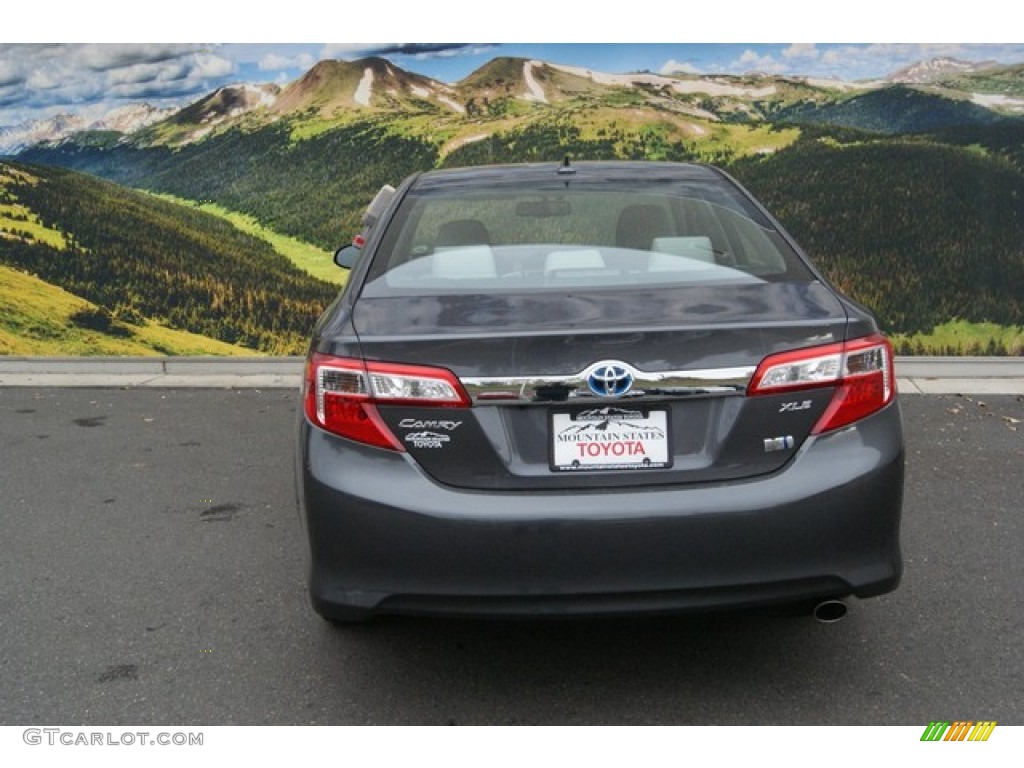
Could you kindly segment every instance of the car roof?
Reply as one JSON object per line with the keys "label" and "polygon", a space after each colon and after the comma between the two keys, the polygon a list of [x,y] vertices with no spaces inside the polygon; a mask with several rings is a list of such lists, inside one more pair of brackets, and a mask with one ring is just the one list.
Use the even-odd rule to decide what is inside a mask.
{"label": "car roof", "polygon": [[477,186],[506,183],[522,183],[560,181],[567,182],[635,181],[724,180],[724,174],[714,166],[683,163],[644,161],[581,161],[564,166],[559,162],[475,166],[427,171],[421,174],[414,182],[414,187],[419,190],[455,186]]}

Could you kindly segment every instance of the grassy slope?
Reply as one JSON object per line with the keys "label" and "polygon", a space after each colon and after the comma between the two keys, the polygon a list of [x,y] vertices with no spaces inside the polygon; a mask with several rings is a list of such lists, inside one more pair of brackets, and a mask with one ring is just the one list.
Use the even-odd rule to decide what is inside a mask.
{"label": "grassy slope", "polygon": [[197,203],[167,194],[153,193],[156,197],[200,210],[217,216],[233,224],[237,229],[263,240],[300,269],[317,278],[338,285],[344,285],[347,279],[348,272],[334,265],[332,254],[302,240],[278,233],[260,224],[254,217],[231,210],[211,202]]}
{"label": "grassy slope", "polygon": [[66,246],[65,238],[60,231],[47,227],[40,222],[37,216],[24,206],[17,203],[0,203],[0,236],[31,240],[49,245],[59,250],[64,250]]}
{"label": "grassy slope", "polygon": [[[81,303],[75,308],[61,307],[63,294],[35,291],[31,312],[13,305],[31,285],[10,280],[4,288],[7,333],[19,328],[30,349],[19,349],[10,339],[4,344],[6,353],[32,352],[44,339],[63,339],[65,353],[161,353],[171,354],[290,353],[304,348],[309,328],[337,288],[301,272],[262,238],[255,237],[217,216],[64,170],[0,163],[0,203],[11,212],[11,221],[0,221],[0,261],[18,272],[36,275],[42,283],[61,288]],[[54,323],[40,325],[39,303],[45,296],[57,302],[53,310]],[[45,224],[46,238],[24,233],[26,223]],[[93,340],[82,346],[81,338],[102,338],[112,320],[116,321],[99,351]],[[161,335],[160,327],[191,330],[183,335]],[[75,324],[70,316],[78,310],[88,310]]]}
{"label": "grassy slope", "polygon": [[993,323],[972,323],[960,320],[955,320],[937,326],[927,333],[907,334],[893,334],[892,339],[897,354],[920,355],[977,355],[1008,354],[1014,356],[1024,356],[1024,326],[1004,326]]}
{"label": "grassy slope", "polygon": [[86,309],[95,309],[96,305],[37,278],[0,264],[0,355],[253,355],[254,351],[198,335],[165,327],[148,320],[142,325],[120,324],[126,336],[116,336],[77,326],[71,318],[74,313]]}
{"label": "grassy slope", "polygon": [[45,226],[35,213],[12,197],[6,188],[16,183],[39,184],[39,179],[12,166],[0,165],[0,237],[43,243],[59,250],[64,250],[67,245],[64,235],[58,230]]}

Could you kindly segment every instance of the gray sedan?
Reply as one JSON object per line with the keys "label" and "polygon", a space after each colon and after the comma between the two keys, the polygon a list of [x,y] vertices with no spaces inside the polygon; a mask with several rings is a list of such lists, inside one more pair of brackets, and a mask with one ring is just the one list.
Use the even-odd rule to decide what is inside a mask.
{"label": "gray sedan", "polygon": [[845,596],[869,597],[896,589],[902,570],[899,542],[904,450],[891,347],[868,312],[831,287],[783,228],[736,182],[715,167],[667,163],[560,164],[481,167],[424,172],[379,195],[360,250],[341,249],[339,262],[356,255],[348,285],[316,325],[307,361],[296,465],[301,516],[309,544],[309,588],[314,610],[334,622],[355,621],[385,613],[503,616],[624,614],[803,604],[826,620],[841,617]]}

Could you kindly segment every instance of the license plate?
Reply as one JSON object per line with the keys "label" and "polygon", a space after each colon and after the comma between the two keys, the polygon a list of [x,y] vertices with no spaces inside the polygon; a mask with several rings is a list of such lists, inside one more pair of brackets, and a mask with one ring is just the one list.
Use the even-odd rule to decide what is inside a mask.
{"label": "license plate", "polygon": [[609,406],[572,413],[553,413],[551,421],[551,468],[556,471],[627,470],[664,468],[671,465],[667,411],[661,410],[644,410]]}

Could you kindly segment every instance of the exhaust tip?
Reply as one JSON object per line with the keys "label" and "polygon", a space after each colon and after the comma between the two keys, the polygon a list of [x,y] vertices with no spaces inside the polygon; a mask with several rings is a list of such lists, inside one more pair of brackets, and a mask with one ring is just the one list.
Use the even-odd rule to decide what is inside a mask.
{"label": "exhaust tip", "polygon": [[848,608],[845,602],[839,599],[829,599],[821,602],[816,605],[813,610],[813,616],[818,622],[825,623],[834,623],[839,621],[846,616]]}

